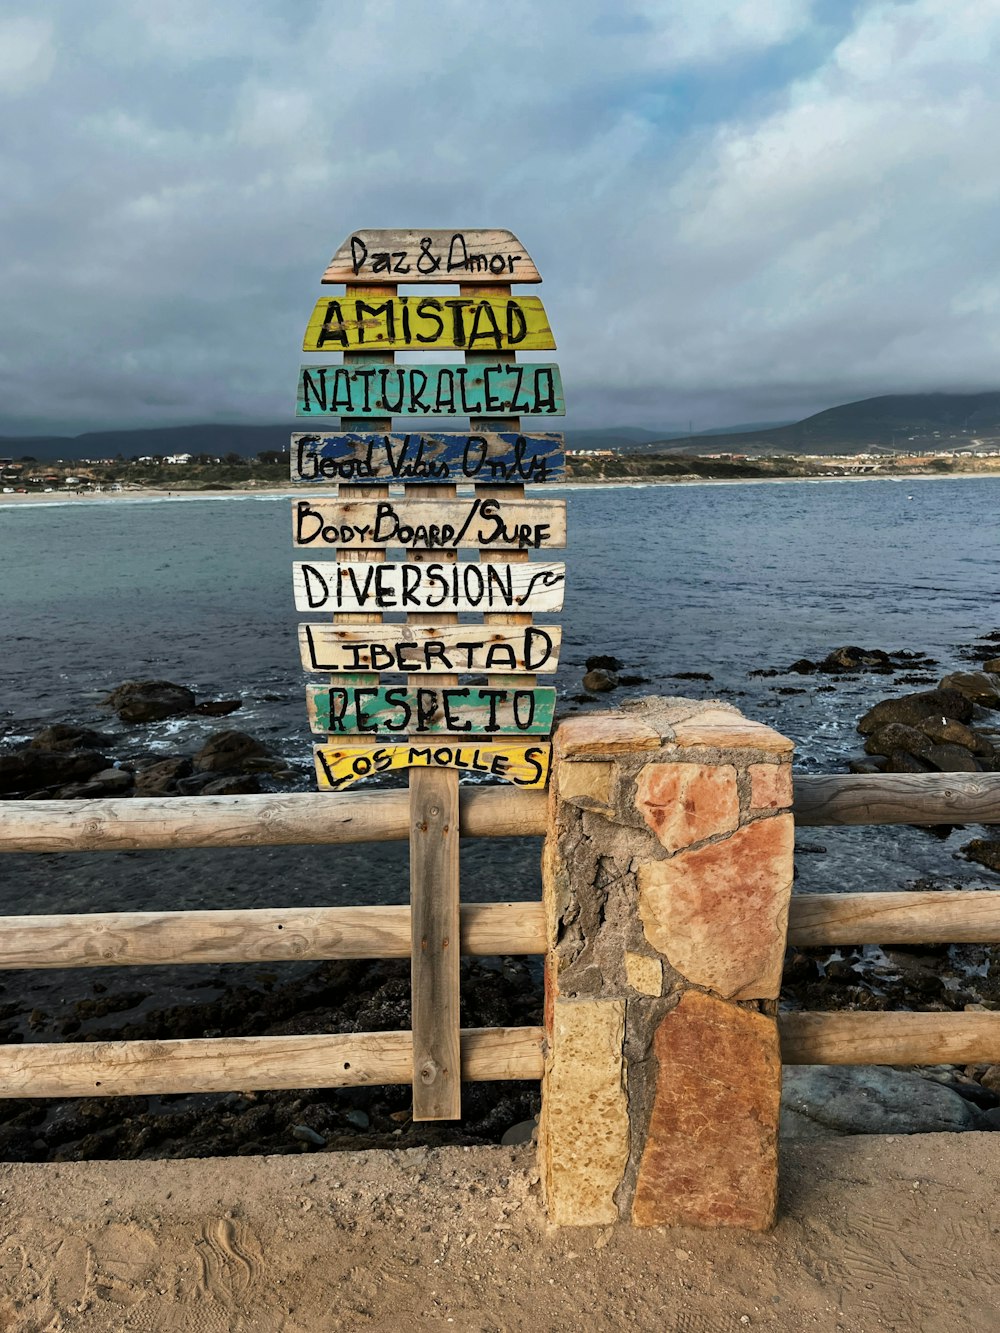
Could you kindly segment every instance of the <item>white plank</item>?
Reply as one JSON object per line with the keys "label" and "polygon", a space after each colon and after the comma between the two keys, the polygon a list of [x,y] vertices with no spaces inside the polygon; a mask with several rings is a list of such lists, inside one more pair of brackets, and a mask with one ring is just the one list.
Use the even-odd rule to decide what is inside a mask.
{"label": "white plank", "polygon": [[479,284],[496,283],[536,283],[542,280],[534,263],[516,236],[508,230],[474,228],[463,230],[429,230],[409,229],[363,230],[352,233],[339,247],[321,279],[324,284],[359,282],[396,284],[466,282],[472,280]]}
{"label": "white plank", "polygon": [[504,500],[478,496],[473,498],[428,500],[415,498],[368,500],[313,498],[292,501],[293,543],[297,548],[325,548],[457,550],[463,548],[528,550],[566,546],[566,502],[562,500]]}
{"label": "white plank", "polygon": [[565,581],[565,565],[561,563],[490,564],[430,562],[422,564],[406,562],[328,562],[294,563],[293,572],[296,610],[303,611],[346,612],[395,611],[427,613],[445,610],[451,611],[510,612],[559,611],[562,605]]}
{"label": "white plank", "polygon": [[362,672],[388,672],[404,674],[479,673],[552,673],[557,667],[562,632],[560,627],[532,625],[511,628],[476,624],[456,626],[391,625],[354,628],[323,623],[299,624],[299,639],[302,664],[305,670],[329,673]]}

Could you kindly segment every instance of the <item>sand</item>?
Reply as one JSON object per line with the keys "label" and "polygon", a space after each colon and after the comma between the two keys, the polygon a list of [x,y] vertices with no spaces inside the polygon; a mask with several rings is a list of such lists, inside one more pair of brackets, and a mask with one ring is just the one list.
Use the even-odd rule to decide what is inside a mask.
{"label": "sand", "polygon": [[328,1330],[369,1330],[376,1333],[431,1329],[492,1333],[624,1330],[654,1333],[742,1333],[743,1329],[861,1333],[992,1333],[1000,1323],[1000,1213],[1000,1136],[974,1134],[851,1138],[789,1144],[784,1154],[781,1221],[771,1235],[621,1228],[548,1230],[541,1209],[532,1147],[423,1150],[179,1161],[0,1166],[4,1226],[0,1252],[0,1330],[222,1333],[319,1333]]}

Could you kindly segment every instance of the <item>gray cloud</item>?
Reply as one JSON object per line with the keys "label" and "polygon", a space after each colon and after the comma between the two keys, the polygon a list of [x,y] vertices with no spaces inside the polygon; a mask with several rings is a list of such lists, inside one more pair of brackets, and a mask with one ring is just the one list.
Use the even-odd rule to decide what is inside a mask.
{"label": "gray cloud", "polygon": [[837,31],[819,0],[562,0],[545,6],[523,0],[360,0],[356,3],[107,0],[98,7],[57,0],[0,18],[0,234],[4,316],[0,329],[0,428],[8,433],[215,420],[275,421],[290,417],[301,335],[325,262],[346,233],[357,226],[511,226],[533,254],[546,280],[541,290],[558,340],[573,424],[620,422],[660,426],[783,417],[858,396],[900,390],[996,386],[1000,284],[994,275],[1000,187],[996,151],[1000,98],[995,83],[1000,13],[978,0],[913,0],[843,6]]}

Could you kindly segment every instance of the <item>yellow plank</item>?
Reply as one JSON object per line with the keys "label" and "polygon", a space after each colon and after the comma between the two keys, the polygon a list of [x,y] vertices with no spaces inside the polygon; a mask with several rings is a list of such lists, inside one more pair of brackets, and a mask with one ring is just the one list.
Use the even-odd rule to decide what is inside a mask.
{"label": "yellow plank", "polygon": [[382,298],[368,294],[321,298],[316,304],[303,341],[303,350],[310,352],[362,350],[469,351],[492,352],[504,350],[550,350],[557,347],[541,300],[535,297],[402,296],[388,295]]}
{"label": "yellow plank", "polygon": [[319,787],[328,790],[340,790],[365,777],[395,769],[435,767],[473,771],[502,778],[520,787],[535,788],[544,786],[548,776],[551,748],[548,742],[528,745],[470,741],[451,741],[437,744],[417,743],[341,745],[318,745],[313,748]]}

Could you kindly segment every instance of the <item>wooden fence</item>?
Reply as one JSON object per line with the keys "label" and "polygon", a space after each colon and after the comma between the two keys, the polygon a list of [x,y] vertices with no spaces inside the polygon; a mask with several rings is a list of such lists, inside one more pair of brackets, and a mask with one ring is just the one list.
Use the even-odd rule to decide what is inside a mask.
{"label": "wooden fence", "polygon": [[[37,1043],[0,1047],[0,1097],[101,1096],[406,1083],[413,1081],[410,1032],[77,1043]],[[82,914],[0,918],[0,969],[409,957],[410,909],[396,906]],[[0,802],[0,853],[65,852],[302,845],[404,840],[409,836],[408,792],[386,793]],[[1000,1060],[1000,1013],[791,1013],[779,1020],[784,1063],[914,1064],[956,1063]],[[1000,892],[805,894],[792,898],[788,941],[803,946],[878,943],[1000,943]],[[798,777],[795,786],[794,816],[801,825],[1000,823],[1000,775],[927,775]],[[479,955],[544,954],[546,945],[542,903],[462,904],[461,951]],[[543,1068],[543,1029],[535,1027],[462,1031],[460,1072],[465,1080],[539,1079]],[[460,831],[464,837],[545,836],[546,793],[505,788],[461,790]]]}

